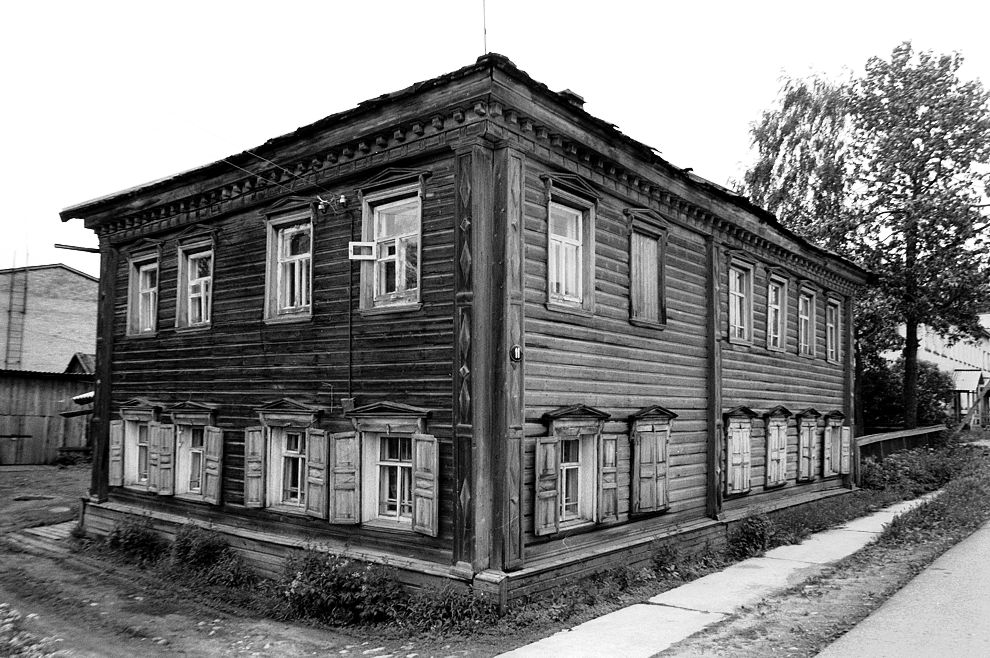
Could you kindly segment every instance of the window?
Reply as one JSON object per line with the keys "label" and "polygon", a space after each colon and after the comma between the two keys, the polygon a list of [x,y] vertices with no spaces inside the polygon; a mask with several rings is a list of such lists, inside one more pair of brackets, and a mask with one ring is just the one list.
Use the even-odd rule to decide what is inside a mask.
{"label": "window", "polygon": [[203,327],[211,324],[212,306],[213,270],[213,252],[209,245],[181,246],[179,252],[179,266],[176,323],[177,327]]}
{"label": "window", "polygon": [[766,487],[772,487],[786,484],[787,472],[787,441],[788,419],[791,414],[786,408],[779,406],[765,413],[766,433],[766,449],[767,453],[766,468]]}
{"label": "window", "polygon": [[150,423],[139,421],[127,421],[125,425],[125,437],[126,445],[125,450],[127,455],[126,484],[135,484],[147,486],[149,480],[150,450]]}
{"label": "window", "polygon": [[798,481],[810,481],[814,479],[816,470],[816,456],[818,445],[818,421],[820,414],[812,408],[798,414],[799,438],[799,458]]}
{"label": "window", "polygon": [[731,265],[728,272],[729,286],[729,342],[752,342],[752,269],[747,266],[739,265]]}
{"label": "window", "polygon": [[580,405],[549,413],[550,427],[548,435],[537,439],[536,452],[537,481],[536,486],[534,531],[538,535],[552,534],[569,528],[618,519],[617,456],[617,437],[601,435],[602,422],[608,414]]}
{"label": "window", "polygon": [[825,435],[823,445],[823,476],[828,477],[849,472],[850,448],[849,442],[851,435],[849,428],[843,427],[844,415],[838,411],[831,411],[826,416]]}
{"label": "window", "polygon": [[805,356],[814,356],[816,352],[815,337],[815,295],[807,291],[802,291],[799,296],[798,310],[799,332],[798,342],[799,346],[799,354]]}
{"label": "window", "polygon": [[665,275],[665,265],[667,234],[663,228],[656,226],[657,219],[652,211],[633,209],[625,211],[632,219],[632,230],[630,236],[630,320],[632,324],[650,326],[662,326],[666,324]]}
{"label": "window", "polygon": [[363,231],[364,243],[355,243],[361,251],[367,251],[368,255],[358,259],[365,261],[362,265],[362,282],[361,307],[366,310],[377,309],[401,309],[416,305],[420,302],[421,274],[421,196],[422,182],[417,182],[367,194],[363,196],[364,218]]}
{"label": "window", "polygon": [[752,418],[756,416],[755,412],[743,406],[732,409],[725,416],[726,438],[726,470],[725,491],[727,495],[743,494],[751,490],[751,466]]}
{"label": "window", "polygon": [[154,334],[157,328],[158,280],[158,264],[157,256],[151,259],[133,260],[130,265],[129,303],[128,318],[128,335]]}
{"label": "window", "polygon": [[830,300],[826,306],[826,357],[828,361],[834,362],[838,362],[841,357],[841,352],[840,347],[841,343],[840,322],[840,303],[836,300]]}
{"label": "window", "polygon": [[378,439],[378,488],[377,517],[399,521],[412,522],[412,439],[408,436],[385,436]]}
{"label": "window", "polygon": [[786,320],[787,286],[786,281],[772,276],[768,282],[767,297],[767,346],[769,350],[781,351],[785,349],[786,331]]}
{"label": "window", "polygon": [[310,210],[302,211],[294,211],[271,216],[268,226],[269,237],[266,303],[266,319],[271,320],[288,320],[311,317],[313,231]]}
{"label": "window", "polygon": [[579,177],[560,174],[542,177],[547,186],[547,307],[554,310],[587,315],[594,311],[595,274],[595,208],[597,196],[593,189]]}

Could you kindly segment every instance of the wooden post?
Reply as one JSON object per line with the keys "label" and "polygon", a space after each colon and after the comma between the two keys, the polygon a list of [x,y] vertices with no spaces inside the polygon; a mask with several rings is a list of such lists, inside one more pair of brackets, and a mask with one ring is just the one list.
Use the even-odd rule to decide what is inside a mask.
{"label": "wooden post", "polygon": [[721,513],[722,501],[721,471],[723,422],[722,417],[721,346],[720,323],[720,252],[712,237],[705,237],[708,265],[707,333],[708,341],[708,359],[707,363],[708,397],[707,420],[708,429],[707,452],[707,477],[706,514],[713,519]]}
{"label": "wooden post", "polygon": [[117,250],[111,246],[108,237],[100,237],[100,249],[101,259],[97,316],[96,360],[95,369],[95,394],[90,431],[93,443],[90,497],[97,502],[102,502],[108,499],[109,457],[109,428],[112,396],[111,385],[112,378],[111,363],[113,343],[114,295],[117,272]]}

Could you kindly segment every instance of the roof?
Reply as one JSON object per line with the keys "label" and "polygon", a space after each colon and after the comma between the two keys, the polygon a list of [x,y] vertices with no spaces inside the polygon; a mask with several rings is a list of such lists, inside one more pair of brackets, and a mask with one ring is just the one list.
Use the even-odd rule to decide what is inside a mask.
{"label": "roof", "polygon": [[60,268],[79,276],[94,282],[98,282],[99,278],[67,266],[61,263],[49,264],[9,268],[5,269],[0,269],[0,275],[16,272],[27,271],[34,271],[47,269]]}
{"label": "roof", "polygon": [[59,214],[63,222],[86,214],[106,205],[189,182],[198,176],[220,175],[254,160],[253,152],[273,149],[308,137],[312,134],[341,122],[385,108],[407,98],[466,77],[487,71],[499,70],[536,93],[544,96],[567,108],[585,123],[592,125],[613,141],[622,143],[637,157],[691,187],[703,190],[715,198],[747,211],[768,224],[777,231],[817,254],[841,261],[865,278],[871,275],[868,271],[844,257],[822,248],[784,227],[772,213],[754,204],[747,198],[695,174],[688,168],[677,167],[661,157],[656,149],[625,135],[614,125],[590,114],[574,101],[575,93],[568,90],[555,92],[520,69],[504,55],[489,52],[477,59],[475,63],[457,70],[360,103],[353,108],[331,115],[281,136],[270,139],[261,145],[202,166],[64,208]]}
{"label": "roof", "polygon": [[[78,352],[71,357],[65,371],[68,374],[73,372],[85,374],[95,374],[95,354],[90,354]],[[72,366],[77,366],[76,371]]]}
{"label": "roof", "polygon": [[979,388],[983,373],[981,370],[955,370],[953,376],[956,391],[975,391]]}

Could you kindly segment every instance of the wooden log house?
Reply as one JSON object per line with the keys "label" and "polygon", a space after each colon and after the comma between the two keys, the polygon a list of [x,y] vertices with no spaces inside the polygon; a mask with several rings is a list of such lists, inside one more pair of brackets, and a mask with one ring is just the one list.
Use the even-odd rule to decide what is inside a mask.
{"label": "wooden log house", "polygon": [[501,56],[489,53],[470,66],[369,101],[220,162],[65,209],[62,221],[80,218],[98,234],[102,258],[95,414],[96,454],[85,528],[99,534],[127,515],[146,515],[166,534],[185,521],[223,531],[253,564],[272,573],[290,549],[309,544],[397,567],[407,583],[450,580],[513,597],[539,592],[584,572],[644,560],[657,537],[687,544],[718,540],[731,520],[836,494],[848,486],[850,421],[853,416],[852,301],[867,272],[797,237],[748,200],[674,165],[584,110],[578,94],[552,91]]}

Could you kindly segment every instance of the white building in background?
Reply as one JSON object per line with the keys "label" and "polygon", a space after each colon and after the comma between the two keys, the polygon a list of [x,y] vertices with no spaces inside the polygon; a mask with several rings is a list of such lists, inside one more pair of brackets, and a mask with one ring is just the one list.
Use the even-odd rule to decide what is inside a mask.
{"label": "white building in background", "polygon": [[[918,360],[932,363],[951,375],[955,383],[955,391],[951,414],[956,421],[963,421],[973,411],[971,422],[974,426],[990,427],[990,343],[990,337],[975,342],[961,341],[951,344],[928,327],[922,326],[919,330],[919,343]],[[990,333],[990,312],[980,314],[981,325]],[[906,334],[905,327],[901,326],[898,331],[903,338]],[[900,352],[888,354],[889,358],[898,358]]]}

